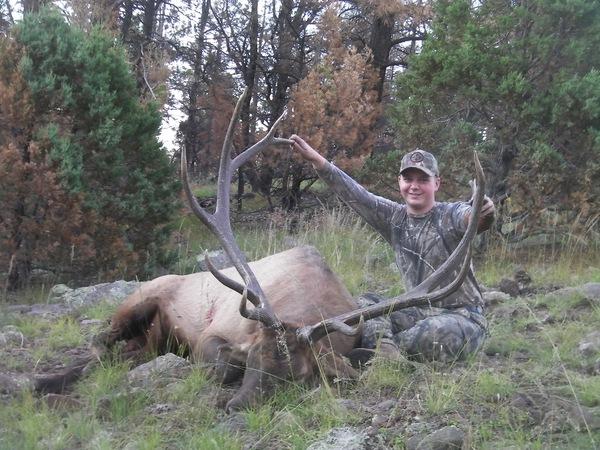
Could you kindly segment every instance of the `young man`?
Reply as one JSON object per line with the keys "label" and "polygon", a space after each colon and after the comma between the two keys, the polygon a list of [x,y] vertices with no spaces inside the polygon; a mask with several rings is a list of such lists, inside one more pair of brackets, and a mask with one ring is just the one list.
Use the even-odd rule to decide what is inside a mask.
{"label": "young man", "polygon": [[[294,135],[289,138],[294,142],[291,148],[313,165],[319,175],[340,198],[351,207],[379,233],[394,249],[396,261],[408,290],[416,286],[444,262],[458,244],[467,227],[471,206],[466,202],[440,203],[435,201],[435,194],[440,186],[438,165],[434,156],[425,151],[417,149],[402,157],[399,179],[400,193],[406,203],[403,205],[370,193],[342,171],[329,162],[301,138]],[[363,335],[362,348],[380,348],[381,353],[392,356],[398,353],[398,348],[411,357],[419,360],[452,361],[474,353],[481,347],[486,335],[487,323],[483,315],[483,300],[478,285],[471,271],[460,289],[433,307],[416,307],[404,309],[391,314],[390,318],[381,318],[367,321]],[[495,208],[493,202],[486,196],[478,225],[478,232],[488,229],[493,221]],[[360,300],[364,306],[381,300],[375,294],[365,294]]]}

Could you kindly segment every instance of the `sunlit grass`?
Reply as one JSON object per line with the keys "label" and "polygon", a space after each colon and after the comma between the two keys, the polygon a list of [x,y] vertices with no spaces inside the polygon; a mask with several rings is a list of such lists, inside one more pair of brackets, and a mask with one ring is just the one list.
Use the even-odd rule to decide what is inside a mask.
{"label": "sunlit grass", "polygon": [[196,430],[192,429],[177,442],[175,442],[173,448],[179,449],[214,450],[240,450],[243,446],[242,442],[235,435],[223,430]]}
{"label": "sunlit grass", "polygon": [[[329,211],[321,210],[288,218],[280,211],[267,216],[265,222],[251,228],[241,225],[234,225],[234,231],[238,244],[249,260],[258,259],[300,245],[311,245],[317,248],[333,271],[339,275],[351,293],[356,295],[362,292],[373,291],[394,295],[403,291],[403,284],[398,273],[390,269],[393,260],[393,253],[387,244],[355,214],[343,207]],[[196,218],[187,217],[181,221],[181,233],[186,237],[179,245],[181,255],[185,263],[179,263],[175,269],[176,273],[186,273],[197,269],[196,257],[206,250],[213,250],[221,248],[216,240]]]}

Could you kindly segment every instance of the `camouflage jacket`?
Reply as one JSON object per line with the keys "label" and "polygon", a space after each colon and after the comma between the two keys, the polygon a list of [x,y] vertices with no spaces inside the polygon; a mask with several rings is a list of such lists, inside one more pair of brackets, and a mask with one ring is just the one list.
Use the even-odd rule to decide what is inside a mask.
{"label": "camouflage jacket", "polygon": [[[470,212],[471,206],[464,202],[448,203],[436,203],[432,210],[422,216],[412,216],[407,213],[406,206],[373,194],[369,192],[341,170],[329,162],[324,169],[317,171],[319,175],[339,197],[353,209],[389,242],[395,253],[396,263],[403,277],[407,291],[416,286],[442,264],[456,247],[466,230],[465,215]],[[444,308],[453,308],[461,306],[479,306],[483,312],[483,300],[475,279],[471,272],[459,290],[435,305]],[[453,276],[459,274],[457,269]]]}

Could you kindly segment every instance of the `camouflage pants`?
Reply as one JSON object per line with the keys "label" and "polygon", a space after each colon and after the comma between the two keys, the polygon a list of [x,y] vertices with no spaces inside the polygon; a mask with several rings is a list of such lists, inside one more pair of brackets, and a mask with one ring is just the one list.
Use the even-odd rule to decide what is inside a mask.
{"label": "camouflage pants", "polygon": [[[374,348],[395,345],[410,357],[420,361],[434,361],[449,362],[464,358],[478,351],[484,343],[487,333],[487,323],[481,311],[471,308],[446,309],[431,307],[412,307],[397,311],[387,316],[382,316],[365,322],[361,344],[362,348]],[[374,294],[369,293],[361,295],[358,301],[361,307],[378,303],[385,299]]]}

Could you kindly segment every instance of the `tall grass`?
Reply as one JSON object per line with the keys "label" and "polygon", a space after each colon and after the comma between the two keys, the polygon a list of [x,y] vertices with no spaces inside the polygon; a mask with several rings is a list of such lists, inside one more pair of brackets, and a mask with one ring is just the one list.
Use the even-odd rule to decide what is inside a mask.
{"label": "tall grass", "polygon": [[[270,214],[258,224],[247,225],[234,223],[234,232],[238,244],[249,260],[261,258],[300,245],[312,245],[318,249],[334,272],[340,276],[352,294],[357,294],[371,290],[386,294],[390,289],[395,292],[402,291],[402,283],[399,275],[392,270],[387,270],[394,260],[392,250],[375,232],[350,210],[344,207],[339,207],[332,210],[323,209],[289,216],[278,210]],[[180,261],[187,261],[176,265],[175,270],[181,273],[197,270],[196,257],[202,254],[204,250],[213,250],[221,248],[217,241],[199,221],[192,217],[187,217],[181,221],[180,233],[186,237],[180,243]]]}

